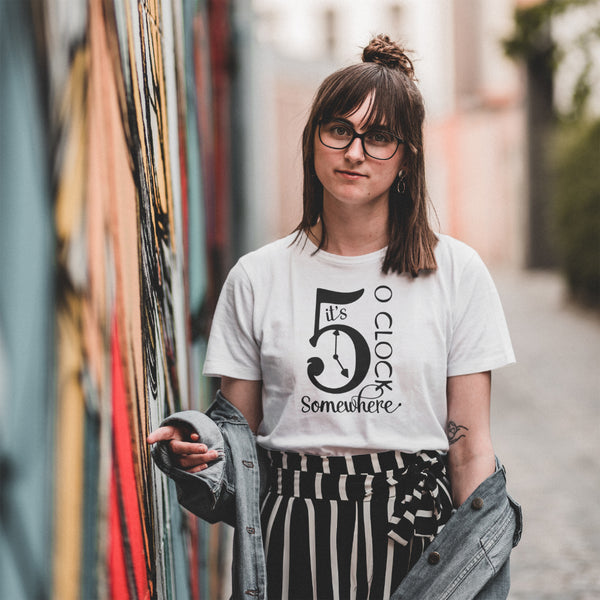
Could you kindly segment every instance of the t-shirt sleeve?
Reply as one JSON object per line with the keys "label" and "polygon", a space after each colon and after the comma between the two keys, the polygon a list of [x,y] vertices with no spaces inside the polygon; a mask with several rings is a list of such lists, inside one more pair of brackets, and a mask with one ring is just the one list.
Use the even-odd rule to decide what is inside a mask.
{"label": "t-shirt sleeve", "polygon": [[225,376],[239,379],[258,380],[262,379],[260,364],[260,348],[253,329],[254,295],[252,286],[244,267],[238,262],[231,270],[222,288],[212,322],[203,374],[207,376]]}
{"label": "t-shirt sleeve", "polygon": [[498,293],[489,272],[480,257],[475,253],[465,266],[461,274],[457,288],[453,310],[453,326],[448,359],[448,376],[468,374],[491,370],[516,362],[505,317]]}

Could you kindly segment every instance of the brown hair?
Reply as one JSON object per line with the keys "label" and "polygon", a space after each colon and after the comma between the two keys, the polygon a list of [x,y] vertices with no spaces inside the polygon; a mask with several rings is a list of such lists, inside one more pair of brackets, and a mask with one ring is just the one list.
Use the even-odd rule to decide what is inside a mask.
{"label": "brown hair", "polygon": [[381,124],[405,141],[404,188],[400,193],[394,184],[390,190],[388,227],[389,243],[382,267],[383,272],[410,273],[415,277],[422,271],[431,271],[437,268],[434,252],[437,238],[430,226],[428,216],[428,198],[426,188],[423,149],[423,124],[425,113],[423,99],[416,85],[413,64],[400,46],[390,40],[389,36],[379,35],[364,48],[362,62],[336,71],[324,80],[316,94],[302,139],[304,182],[303,189],[303,217],[295,231],[306,234],[321,218],[322,232],[319,249],[326,243],[326,228],[322,218],[323,200],[323,187],[316,175],[314,165],[314,140],[319,123],[335,117],[352,115],[369,95],[374,94],[365,127]]}

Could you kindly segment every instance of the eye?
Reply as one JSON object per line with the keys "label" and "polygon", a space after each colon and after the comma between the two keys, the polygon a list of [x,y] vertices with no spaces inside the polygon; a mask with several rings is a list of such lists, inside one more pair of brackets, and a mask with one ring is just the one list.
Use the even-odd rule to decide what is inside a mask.
{"label": "eye", "polygon": [[380,130],[375,130],[367,133],[365,137],[368,142],[379,145],[382,145],[394,143],[396,139],[394,135],[388,131]]}
{"label": "eye", "polygon": [[327,125],[327,131],[332,135],[339,137],[351,137],[352,133],[351,129],[345,124],[341,122],[334,122]]}

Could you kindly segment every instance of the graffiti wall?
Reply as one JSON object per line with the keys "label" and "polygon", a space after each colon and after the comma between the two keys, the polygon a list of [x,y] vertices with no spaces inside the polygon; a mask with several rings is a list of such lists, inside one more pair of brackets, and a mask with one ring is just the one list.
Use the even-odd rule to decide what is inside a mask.
{"label": "graffiti wall", "polygon": [[[2,489],[0,496],[0,597],[73,599],[218,598],[221,592],[224,530],[203,524],[178,507],[174,489],[151,464],[145,435],[173,410],[206,407],[213,393],[200,374],[209,319],[227,262],[229,242],[229,10],[227,0],[46,0],[42,2],[2,3],[2,54],[1,79],[3,124],[0,159],[3,182],[22,182],[17,187],[0,184],[3,215],[3,282],[12,282],[0,305],[0,419],[8,432],[1,441]],[[30,348],[17,355],[19,332],[32,330]],[[23,132],[31,130],[38,138],[22,140],[21,161],[12,152]],[[34,107],[20,106],[19,95],[35,98]],[[25,524],[20,537],[14,526],[17,517]],[[22,118],[21,128],[7,126]],[[28,439],[27,452],[18,444]]]}

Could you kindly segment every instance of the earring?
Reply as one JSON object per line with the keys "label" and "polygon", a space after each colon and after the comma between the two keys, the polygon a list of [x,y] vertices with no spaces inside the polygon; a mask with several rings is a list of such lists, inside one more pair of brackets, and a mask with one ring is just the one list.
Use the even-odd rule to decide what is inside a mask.
{"label": "earring", "polygon": [[401,170],[398,175],[396,186],[396,190],[400,195],[404,195],[406,192],[406,184],[405,175],[403,170]]}

